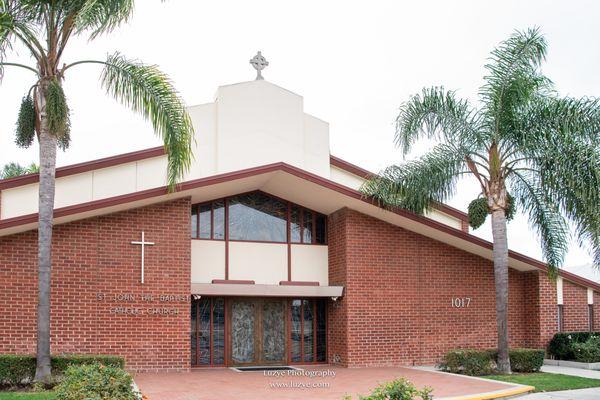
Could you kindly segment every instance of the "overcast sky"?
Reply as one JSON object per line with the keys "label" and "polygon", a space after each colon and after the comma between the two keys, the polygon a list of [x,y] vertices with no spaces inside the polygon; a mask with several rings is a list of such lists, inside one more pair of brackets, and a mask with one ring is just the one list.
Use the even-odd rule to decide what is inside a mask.
{"label": "overcast sky", "polygon": [[[103,59],[116,50],[128,56],[159,65],[172,79],[188,105],[211,102],[218,86],[254,79],[255,73],[247,61],[260,49],[271,64],[263,73],[267,80],[304,96],[305,111],[330,123],[331,154],[377,172],[389,164],[402,162],[401,153],[393,147],[394,122],[399,104],[425,86],[442,85],[475,102],[485,72],[483,67],[490,50],[516,29],[540,26],[549,44],[548,59],[543,68],[563,96],[600,96],[599,1],[375,1],[247,1],[138,0],[135,16],[129,23],[110,35],[92,42],[82,39],[73,40],[63,60],[68,63],[80,59]],[[65,86],[72,111],[72,146],[58,157],[58,165],[65,165],[159,145],[148,123],[104,95],[98,84],[99,67],[88,65],[69,70]],[[8,67],[0,92],[0,165],[10,161],[25,163],[38,162],[37,149],[21,150],[14,145],[14,126],[20,100],[33,82],[31,73]],[[521,215],[509,224],[509,243],[511,248],[537,258],[541,257],[539,243]],[[478,193],[477,185],[470,180],[460,182],[460,192],[449,204],[463,210]],[[588,252],[573,243],[566,261],[567,269],[591,262]],[[491,238],[489,223],[473,233],[487,239]],[[23,50],[8,57],[12,61],[30,62]],[[600,274],[577,269],[581,273],[600,281]],[[413,156],[420,154],[429,144],[422,144]]]}

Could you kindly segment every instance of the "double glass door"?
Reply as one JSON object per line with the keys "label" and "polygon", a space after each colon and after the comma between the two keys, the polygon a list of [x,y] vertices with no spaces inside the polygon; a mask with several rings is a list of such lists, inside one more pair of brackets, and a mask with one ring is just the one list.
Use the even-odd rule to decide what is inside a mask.
{"label": "double glass door", "polygon": [[230,357],[231,365],[256,365],[285,364],[287,359],[286,322],[286,301],[279,299],[233,299],[230,303],[231,329],[230,340]]}
{"label": "double glass door", "polygon": [[191,366],[219,366],[284,365],[288,363],[321,363],[327,360],[327,351],[326,300],[322,299],[245,298],[233,298],[203,297],[191,302]]}

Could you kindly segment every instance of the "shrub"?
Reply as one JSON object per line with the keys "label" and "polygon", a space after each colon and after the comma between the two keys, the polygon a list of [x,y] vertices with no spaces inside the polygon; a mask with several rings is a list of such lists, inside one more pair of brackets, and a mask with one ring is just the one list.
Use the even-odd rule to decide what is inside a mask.
{"label": "shrub", "polygon": [[[460,374],[476,376],[488,375],[493,374],[496,370],[497,350],[452,350],[445,355],[438,366],[443,371]],[[543,364],[545,351],[541,349],[517,349],[510,350],[509,355],[511,362],[512,371],[517,372],[538,372]]]}
{"label": "shrub", "polygon": [[[8,355],[0,355],[0,386],[17,386],[23,384],[30,383],[34,378],[36,367],[36,358],[32,355]],[[121,357],[106,355],[59,355],[51,357],[52,372],[54,377],[61,377],[69,366],[97,363],[119,368],[124,368],[125,360]]]}
{"label": "shrub", "polygon": [[[415,400],[419,399],[424,400],[430,400],[434,398],[431,396],[432,389],[427,387],[419,391],[410,381],[400,378],[390,382],[382,384],[373,390],[371,394],[365,397],[363,396],[359,396],[359,400]],[[349,399],[348,395],[345,399]]]}
{"label": "shrub", "polygon": [[476,376],[492,374],[495,370],[496,366],[495,361],[494,352],[489,350],[476,350],[460,349],[447,352],[438,366],[442,370],[448,372]]}
{"label": "shrub", "polygon": [[26,382],[31,382],[35,374],[36,366],[36,361],[35,357],[27,355],[16,355],[9,354],[5,355],[0,355],[0,386],[16,386]]}
{"label": "shrub", "polygon": [[[512,372],[530,373],[539,371],[543,364],[545,353],[544,349],[536,349],[517,348],[513,349],[510,349],[509,354]],[[497,361],[497,350],[492,350],[492,358]]]}
{"label": "shrub", "polygon": [[53,373],[56,374],[61,375],[71,366],[86,365],[95,363],[122,369],[125,367],[125,362],[123,357],[108,355],[86,355],[83,354],[79,355],[63,355],[53,356],[51,360]]}
{"label": "shrub", "polygon": [[56,388],[56,400],[138,400],[139,396],[133,389],[132,385],[133,380],[130,374],[120,368],[101,365],[102,364],[88,364],[68,367],[61,382]]}
{"label": "shrub", "polygon": [[575,355],[573,346],[578,343],[584,343],[594,336],[600,336],[600,332],[564,332],[555,334],[549,344],[547,349],[549,354],[554,358],[560,360],[575,360]]}
{"label": "shrub", "polygon": [[586,342],[582,343],[574,343],[572,346],[574,356],[577,361],[591,363],[596,362],[600,362],[600,336],[591,336]]}

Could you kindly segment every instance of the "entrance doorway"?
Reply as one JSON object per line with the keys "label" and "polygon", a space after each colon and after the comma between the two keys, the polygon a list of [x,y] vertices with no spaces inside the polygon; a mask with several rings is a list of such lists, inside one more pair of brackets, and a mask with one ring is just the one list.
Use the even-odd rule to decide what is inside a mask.
{"label": "entrance doorway", "polygon": [[286,323],[285,300],[277,299],[232,299],[230,303],[231,330],[230,341],[230,364],[234,366],[285,364],[287,358]]}
{"label": "entrance doorway", "polygon": [[248,298],[203,297],[192,301],[191,308],[191,365],[195,367],[226,366],[272,366],[292,364],[323,363],[327,361],[327,352],[326,299]]}

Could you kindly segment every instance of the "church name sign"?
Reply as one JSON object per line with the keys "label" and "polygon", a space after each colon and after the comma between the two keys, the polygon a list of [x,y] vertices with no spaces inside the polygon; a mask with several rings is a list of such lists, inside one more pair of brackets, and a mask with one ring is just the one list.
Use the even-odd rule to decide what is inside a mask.
{"label": "church name sign", "polygon": [[121,304],[110,307],[109,312],[116,315],[147,316],[167,316],[179,314],[179,307],[173,305],[175,303],[187,303],[189,300],[189,296],[177,294],[178,295],[170,294],[142,294],[122,293],[112,294],[108,295],[104,293],[96,293],[96,300],[99,302],[116,303],[121,303]]}

